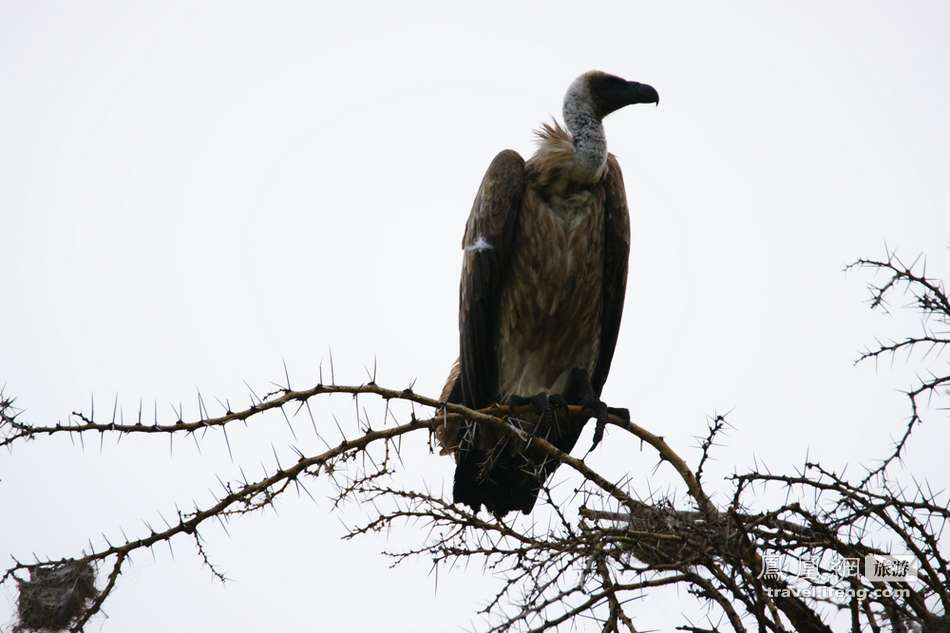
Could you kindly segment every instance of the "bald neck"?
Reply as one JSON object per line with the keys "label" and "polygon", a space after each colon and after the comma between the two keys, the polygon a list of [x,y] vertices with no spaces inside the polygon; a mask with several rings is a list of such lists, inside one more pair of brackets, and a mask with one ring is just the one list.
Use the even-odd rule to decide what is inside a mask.
{"label": "bald neck", "polygon": [[572,136],[575,151],[574,158],[575,168],[573,172],[578,179],[593,182],[599,179],[605,167],[607,158],[607,147],[605,134],[601,119],[597,114],[586,80],[582,77],[575,81],[568,90],[564,100],[563,113],[566,126]]}

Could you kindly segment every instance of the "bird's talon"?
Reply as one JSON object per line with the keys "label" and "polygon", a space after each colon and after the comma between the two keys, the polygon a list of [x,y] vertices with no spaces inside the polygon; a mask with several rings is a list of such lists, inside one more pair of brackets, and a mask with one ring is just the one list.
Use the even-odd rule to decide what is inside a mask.
{"label": "bird's talon", "polygon": [[567,407],[568,403],[566,399],[560,394],[552,394],[547,398],[549,406],[553,409],[559,409]]}
{"label": "bird's talon", "polygon": [[508,402],[513,406],[532,406],[538,414],[545,415],[550,411],[551,407],[549,397],[544,392],[531,396],[512,396]]}
{"label": "bird's talon", "polygon": [[603,438],[607,422],[609,421],[610,410],[605,403],[595,397],[591,397],[584,400],[581,404],[590,415],[596,419],[596,424],[591,449],[589,450],[594,450]]}
{"label": "bird's talon", "polygon": [[591,447],[589,451],[593,451],[599,444],[603,438],[605,431],[606,425],[606,421],[597,420],[594,433]]}
{"label": "bird's talon", "polygon": [[625,423],[629,424],[631,421],[629,410],[625,408],[615,407],[607,407],[608,414],[615,416],[619,418]]}

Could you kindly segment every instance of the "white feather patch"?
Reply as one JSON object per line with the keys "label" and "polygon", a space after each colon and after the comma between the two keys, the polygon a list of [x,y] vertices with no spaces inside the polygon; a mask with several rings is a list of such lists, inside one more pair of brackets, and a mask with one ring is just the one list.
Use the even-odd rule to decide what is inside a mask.
{"label": "white feather patch", "polygon": [[490,250],[494,248],[493,245],[486,240],[482,236],[478,236],[473,244],[471,244],[465,247],[465,251],[472,251],[478,253],[486,250]]}

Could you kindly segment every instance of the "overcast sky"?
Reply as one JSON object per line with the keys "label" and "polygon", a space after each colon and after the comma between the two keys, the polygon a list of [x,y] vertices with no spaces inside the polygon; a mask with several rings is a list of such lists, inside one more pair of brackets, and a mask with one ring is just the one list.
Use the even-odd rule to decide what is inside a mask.
{"label": "overcast sky", "polygon": [[[930,273],[948,275],[950,8],[939,2],[694,3],[432,3],[46,2],[1,0],[0,5],[0,379],[34,423],[57,421],[95,398],[102,412],[117,394],[128,412],[155,399],[165,420],[180,400],[194,413],[194,390],[245,403],[243,380],[265,389],[288,366],[297,387],[316,382],[318,365],[332,345],[338,381],[360,382],[376,357],[380,384],[437,395],[457,348],[457,289],[462,229],[479,180],[494,154],[505,147],[530,155],[532,128],[560,112],[563,92],[576,75],[594,67],[656,86],[660,107],[628,107],[607,119],[608,144],[625,171],[633,231],[626,313],[605,398],[692,458],[707,414],[731,409],[735,428],[708,477],[713,490],[728,490],[717,478],[762,459],[778,471],[801,463],[807,451],[828,466],[867,463],[884,453],[907,413],[897,388],[908,385],[915,367],[852,367],[857,352],[875,336],[902,335],[918,327],[914,318],[886,318],[867,311],[863,274],[841,272],[857,256],[883,255],[884,241],[904,254],[929,253]],[[497,582],[477,568],[441,573],[437,589],[425,561],[390,572],[378,551],[420,541],[412,528],[384,537],[341,543],[341,524],[363,515],[356,507],[334,517],[323,504],[288,498],[273,512],[207,532],[212,556],[236,581],[222,588],[199,563],[188,542],[135,559],[96,625],[106,632],[335,630],[456,631],[468,625]],[[209,500],[216,472],[230,478],[293,441],[282,419],[233,434],[234,464],[218,439],[195,445],[131,439],[78,449],[65,439],[39,441],[0,455],[0,554],[70,556],[99,534],[136,533],[178,504]],[[649,454],[609,438],[591,462],[608,473],[633,472],[638,493],[667,489],[676,479]],[[910,445],[907,468],[945,488],[950,425],[945,415],[930,418]],[[689,611],[674,597],[640,603],[635,623],[668,631]],[[406,466],[434,486],[451,480],[452,463],[417,446]],[[0,589],[0,625],[11,624],[16,595],[10,586]],[[300,447],[315,451],[320,444],[306,436]]]}

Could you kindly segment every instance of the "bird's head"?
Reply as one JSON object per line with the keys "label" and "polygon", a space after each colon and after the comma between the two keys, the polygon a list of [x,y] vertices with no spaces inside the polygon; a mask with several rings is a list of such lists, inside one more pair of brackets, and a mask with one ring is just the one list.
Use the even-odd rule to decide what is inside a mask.
{"label": "bird's head", "polygon": [[658,104],[659,98],[657,91],[647,84],[625,80],[617,76],[599,71],[589,71],[578,77],[569,87],[564,100],[564,111],[566,120],[569,114],[580,111],[588,112],[599,120],[624,106],[641,103],[651,103]]}

